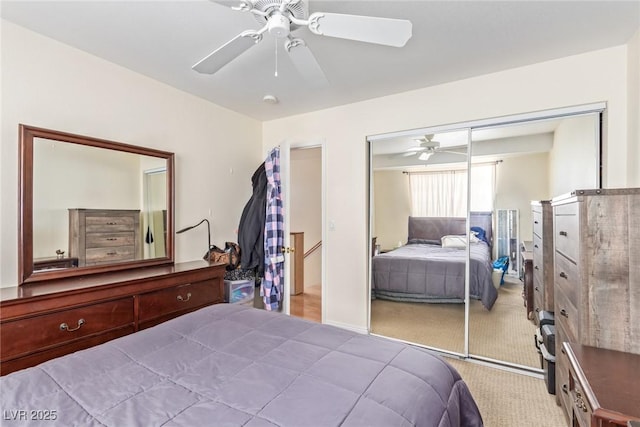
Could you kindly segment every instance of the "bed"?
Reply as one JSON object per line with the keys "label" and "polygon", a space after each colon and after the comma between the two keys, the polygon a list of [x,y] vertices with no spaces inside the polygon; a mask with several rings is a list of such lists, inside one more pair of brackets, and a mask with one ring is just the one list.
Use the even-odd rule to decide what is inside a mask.
{"label": "bed", "polygon": [[[377,298],[398,301],[451,303],[464,303],[466,248],[443,247],[440,240],[444,236],[466,235],[466,218],[418,217],[408,217],[408,240],[406,245],[389,252],[374,256],[372,262],[372,298]],[[493,268],[491,262],[492,221],[491,212],[471,212],[471,226],[473,230],[482,230],[484,238],[470,245],[470,298],[479,299],[487,310],[491,309],[497,298],[498,294],[492,279]]]}
{"label": "bed", "polygon": [[468,388],[455,369],[438,356],[420,348],[240,305],[216,304],[145,330],[5,376],[0,379],[3,426],[45,424],[44,420],[55,421],[53,425],[80,426],[384,426],[482,426],[482,418]]}

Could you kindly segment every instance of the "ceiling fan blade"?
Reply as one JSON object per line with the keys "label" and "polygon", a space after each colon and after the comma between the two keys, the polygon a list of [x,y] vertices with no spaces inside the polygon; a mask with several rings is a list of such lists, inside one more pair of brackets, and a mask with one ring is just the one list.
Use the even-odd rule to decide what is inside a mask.
{"label": "ceiling fan blade", "polygon": [[285,46],[294,65],[300,74],[304,77],[307,82],[315,87],[325,87],[329,85],[329,83],[322,69],[311,51],[302,39],[292,38],[285,42]]}
{"label": "ceiling fan blade", "polygon": [[466,158],[467,154],[465,150],[465,152],[460,151],[444,150],[438,150],[437,152],[447,153],[451,154],[465,156]]}
{"label": "ceiling fan blade", "polygon": [[379,44],[397,47],[403,47],[412,35],[412,23],[408,20],[341,14],[316,12],[310,15],[309,20],[309,29],[315,34]]}
{"label": "ceiling fan blade", "polygon": [[420,154],[420,152],[418,151],[409,151],[405,152],[397,154],[398,157],[408,157]]}
{"label": "ceiling fan blade", "polygon": [[262,34],[266,29],[266,27],[258,31],[248,30],[238,35],[192,66],[192,69],[200,73],[209,74],[215,73],[238,56],[262,40]]}

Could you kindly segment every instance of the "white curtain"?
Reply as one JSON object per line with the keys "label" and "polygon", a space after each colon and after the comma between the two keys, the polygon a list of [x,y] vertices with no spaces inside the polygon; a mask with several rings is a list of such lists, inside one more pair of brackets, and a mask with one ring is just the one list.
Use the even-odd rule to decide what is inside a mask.
{"label": "white curtain", "polygon": [[[451,217],[466,217],[467,187],[467,169],[461,170],[451,170],[427,172],[410,172],[409,176],[412,208],[412,216]],[[487,164],[473,165],[471,171],[471,211],[492,211],[494,203],[495,183],[495,163]]]}

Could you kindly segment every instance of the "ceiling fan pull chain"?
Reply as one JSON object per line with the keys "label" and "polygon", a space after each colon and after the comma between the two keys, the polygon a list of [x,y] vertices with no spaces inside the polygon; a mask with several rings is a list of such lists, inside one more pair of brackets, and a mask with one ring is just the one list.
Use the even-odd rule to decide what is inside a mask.
{"label": "ceiling fan pull chain", "polygon": [[277,77],[278,77],[278,38],[274,38],[275,42],[275,72],[274,76]]}

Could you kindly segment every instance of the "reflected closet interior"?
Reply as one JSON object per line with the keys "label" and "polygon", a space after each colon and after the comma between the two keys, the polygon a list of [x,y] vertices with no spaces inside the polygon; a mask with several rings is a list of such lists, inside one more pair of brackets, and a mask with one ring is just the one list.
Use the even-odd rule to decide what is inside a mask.
{"label": "reflected closet interior", "polygon": [[[370,159],[370,235],[375,244],[371,260],[370,332],[444,352],[535,372],[541,372],[540,357],[534,345],[535,325],[523,299],[523,251],[532,240],[531,201],[546,200],[581,188],[600,188],[601,128],[604,104],[585,106],[399,132],[369,137]],[[430,251],[457,251],[458,265],[441,266],[430,261],[416,261]],[[479,254],[482,244],[476,243],[478,225],[482,225],[489,237],[487,254]],[[449,232],[462,238],[460,247],[450,246]],[[507,268],[494,268],[494,260],[508,258]]]}

